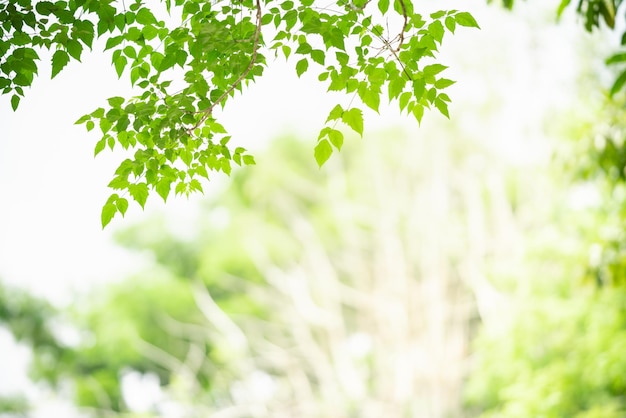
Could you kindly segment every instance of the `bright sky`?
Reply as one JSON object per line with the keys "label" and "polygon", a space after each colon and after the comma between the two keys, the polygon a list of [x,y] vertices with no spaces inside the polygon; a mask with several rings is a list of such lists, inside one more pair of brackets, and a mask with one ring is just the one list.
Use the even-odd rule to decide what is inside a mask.
{"label": "bright sky", "polygon": [[[97,52],[102,47],[96,47],[94,53],[85,55],[81,64],[73,62],[51,82],[48,63],[41,64],[40,74],[16,113],[11,112],[8,96],[0,98],[0,279],[32,290],[60,304],[72,303],[72,291],[84,291],[95,283],[120,279],[145,265],[141,258],[115,246],[112,240],[113,231],[156,212],[163,211],[182,228],[190,227],[197,206],[183,198],[171,199],[165,207],[156,195],[150,198],[145,213],[132,203],[126,219],[116,218],[104,232],[100,226],[100,209],[110,192],[106,187],[116,166],[122,159],[121,154],[106,151],[93,159],[93,148],[98,138],[95,130],[90,133],[72,123],[82,115],[106,103],[107,97],[128,95],[129,85],[117,79],[109,62],[110,55]],[[572,46],[580,27],[567,24],[547,28],[537,16],[552,16],[558,2],[518,2],[516,14],[510,15],[494,7],[487,8],[484,0],[436,2],[442,9],[450,4],[465,10],[470,6],[481,26],[481,31],[460,29],[455,37],[447,37],[443,62],[451,66],[447,76],[459,82],[450,89],[452,121],[467,135],[483,136],[507,158],[520,159],[541,148],[541,132],[544,112],[569,105],[575,94],[575,78],[578,72],[576,49]],[[221,121],[233,136],[233,143],[243,144],[253,151],[275,136],[295,132],[310,142],[312,152],[316,137],[329,111],[339,99],[345,105],[350,99],[327,95],[313,73],[298,80],[293,69],[279,63],[226,110]],[[420,131],[411,118],[399,116],[396,110],[384,108],[380,115],[366,114],[366,140],[376,140],[375,133],[384,127],[402,125],[418,136]],[[432,111],[422,125],[445,123],[443,117]],[[477,113],[489,111],[489,117],[477,118]],[[455,109],[474,109],[473,113],[455,112]],[[548,12],[535,12],[538,5]]]}

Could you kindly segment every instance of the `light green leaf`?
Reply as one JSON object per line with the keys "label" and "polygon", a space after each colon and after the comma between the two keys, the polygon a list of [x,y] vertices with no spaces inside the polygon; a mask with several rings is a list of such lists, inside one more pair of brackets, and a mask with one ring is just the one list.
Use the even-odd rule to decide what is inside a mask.
{"label": "light green leaf", "polygon": [[431,64],[433,65],[428,65],[424,67],[423,72],[425,76],[434,76],[448,68],[447,66],[440,64]]}
{"label": "light green leaf", "polygon": [[328,132],[328,137],[331,143],[339,150],[341,150],[343,143],[344,138],[343,133],[335,129],[330,129]]}
{"label": "light green leaf", "polygon": [[342,122],[346,124],[352,128],[357,133],[362,136],[363,132],[363,124],[364,126],[362,111],[357,108],[352,108],[342,113]]}
{"label": "light green leaf", "polygon": [[[94,151],[94,157],[98,155],[106,146],[106,138],[103,138],[97,142]],[[93,124],[93,122],[89,121],[90,122]]]}
{"label": "light green leaf", "polygon": [[256,163],[253,156],[251,155],[245,155],[242,157],[245,165],[255,165]]}
{"label": "light green leaf", "polygon": [[146,183],[139,183],[137,184],[133,184],[129,185],[128,189],[130,194],[133,198],[143,209],[147,200],[149,193],[148,187]]}
{"label": "light green leaf", "polygon": [[114,62],[114,66],[116,70],[118,77],[121,77],[122,74],[124,69],[127,64],[127,59],[125,56],[121,55],[115,59]]}
{"label": "light green leaf", "polygon": [[320,168],[329,158],[332,153],[332,148],[328,140],[324,139],[324,140],[319,141],[315,148],[314,152],[314,156],[317,163]]}
{"label": "light green leaf", "polygon": [[435,107],[439,110],[442,115],[449,119],[448,107],[446,102],[438,98],[437,98],[434,103]]}
{"label": "light green leaf", "polygon": [[160,180],[159,180],[156,185],[156,189],[157,193],[161,196],[165,203],[166,201],[171,189],[171,180],[164,178]]}
{"label": "light green leaf", "polygon": [[138,23],[144,25],[157,23],[157,21],[153,14],[146,8],[142,8],[137,12],[136,17],[137,24]]}
{"label": "light green leaf", "polygon": [[480,28],[473,16],[470,13],[466,12],[459,12],[454,16],[456,21],[459,25],[467,27],[471,27]]}
{"label": "light green leaf", "polygon": [[388,0],[379,0],[378,3],[378,8],[381,12],[382,14],[386,14],[389,8],[390,1]]}
{"label": "light green leaf", "polygon": [[398,97],[403,90],[406,84],[406,79],[400,75],[391,79],[388,85],[388,95],[390,99]]}
{"label": "light green leaf", "polygon": [[344,111],[341,105],[337,104],[330,112],[328,117],[326,121],[327,122],[334,120],[340,119],[341,118]]}
{"label": "light green leaf", "polygon": [[108,225],[113,218],[118,209],[115,203],[119,197],[117,194],[112,194],[108,199],[105,205],[103,206],[101,214],[101,223],[103,229]]}
{"label": "light green leaf", "polygon": [[118,198],[116,202],[116,206],[119,212],[124,216],[128,208],[128,202],[126,198]]}
{"label": "light green leaf", "polygon": [[415,117],[419,124],[420,123],[424,114],[424,107],[421,105],[417,104],[413,107],[412,112],[413,116]]}
{"label": "light green leaf", "polygon": [[455,81],[447,79],[442,79],[444,78],[437,80],[434,85],[435,85],[435,87],[439,89],[443,89],[455,84]]}

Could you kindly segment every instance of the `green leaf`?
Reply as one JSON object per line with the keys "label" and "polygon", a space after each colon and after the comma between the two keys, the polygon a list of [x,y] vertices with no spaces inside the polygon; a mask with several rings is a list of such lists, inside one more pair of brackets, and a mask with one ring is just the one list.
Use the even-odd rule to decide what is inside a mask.
{"label": "green leaf", "polygon": [[314,62],[316,62],[322,65],[324,65],[325,59],[325,53],[321,50],[319,50],[315,49],[317,50],[313,50],[309,53]]}
{"label": "green leaf", "polygon": [[362,111],[357,108],[352,108],[342,113],[342,122],[346,124],[352,128],[357,133],[362,136],[363,132],[363,124],[364,126]]}
{"label": "green leaf", "polygon": [[299,60],[296,65],[296,71],[299,78],[308,68],[308,61],[306,58],[302,58],[304,59]]}
{"label": "green leaf", "polygon": [[245,165],[255,165],[256,163],[253,156],[251,155],[245,155],[242,157]]}
{"label": "green leaf", "polygon": [[110,106],[114,108],[119,108],[123,104],[125,100],[124,98],[119,96],[115,96],[108,99],[107,99]]}
{"label": "green leaf", "polygon": [[363,103],[369,107],[377,112],[379,107],[380,101],[380,91],[375,90],[371,85],[367,85],[367,82],[361,82],[358,88],[358,94]]}
{"label": "green leaf", "polygon": [[439,110],[442,115],[449,119],[448,107],[446,102],[438,98],[437,98],[434,103],[436,108]]}
{"label": "green leaf", "polygon": [[81,54],[83,49],[83,46],[77,41],[73,39],[69,39],[66,45],[67,51],[71,57],[79,61],[80,61]]}
{"label": "green leaf", "polygon": [[447,66],[440,64],[434,64],[424,67],[423,72],[425,76],[434,76],[448,68]]}
{"label": "green leaf", "polygon": [[439,89],[443,89],[455,84],[455,81],[447,79],[442,79],[444,78],[437,80],[434,85],[435,85],[435,87]]}
{"label": "green leaf", "polygon": [[[106,146],[106,138],[103,138],[97,142],[94,151],[94,157],[98,155]],[[89,121],[90,122],[93,124],[93,122]]]}
{"label": "green leaf", "polygon": [[324,139],[324,140],[319,141],[314,150],[314,156],[317,163],[320,168],[329,158],[332,153],[332,147],[328,141],[328,140]]}
{"label": "green leaf", "polygon": [[166,201],[171,189],[171,180],[164,178],[160,180],[159,180],[156,185],[156,189],[157,193],[161,196],[165,203]]}
{"label": "green leaf", "polygon": [[434,39],[440,43],[442,42],[445,32],[444,28],[442,24],[439,20],[435,20],[437,21],[433,21],[428,27],[428,30]]}
{"label": "green leaf", "polygon": [[344,138],[343,133],[335,129],[330,129],[328,132],[328,137],[331,143],[339,150],[341,150],[343,143]]}
{"label": "green leaf", "polygon": [[414,98],[418,101],[420,100],[424,93],[425,89],[425,81],[422,77],[417,79],[413,80],[413,92]]}
{"label": "green leaf", "polygon": [[471,27],[480,28],[473,16],[470,13],[466,12],[459,12],[454,16],[456,21],[459,25],[467,27]]}
{"label": "green leaf", "polygon": [[157,21],[153,14],[146,8],[142,8],[137,12],[136,16],[136,20],[138,24],[144,25],[157,23]]}
{"label": "green leaf", "polygon": [[418,123],[421,123],[422,118],[424,114],[424,107],[421,105],[417,104],[413,107],[412,112]]}
{"label": "green leaf", "polygon": [[69,56],[67,52],[62,50],[58,50],[53,54],[52,61],[52,73],[51,78],[53,78],[68,64],[69,60]]}
{"label": "green leaf", "polygon": [[108,199],[105,205],[103,206],[101,214],[101,223],[103,229],[108,225],[113,218],[118,209],[115,203],[119,197],[117,194],[112,194]]}
{"label": "green leaf", "polygon": [[116,206],[119,212],[124,216],[128,208],[128,203],[127,199],[123,198],[119,198],[116,202]]}
{"label": "green leaf", "polygon": [[382,14],[386,14],[389,8],[390,2],[389,0],[379,0],[378,3],[378,8],[381,12]]}
{"label": "green leaf", "polygon": [[16,111],[19,105],[20,99],[20,98],[18,95],[14,94],[11,98],[11,106],[14,112],[15,111]]}
{"label": "green leaf", "polygon": [[130,194],[133,198],[143,209],[147,200],[149,193],[148,187],[146,183],[139,183],[137,184],[133,184],[129,185],[128,189]]}
{"label": "green leaf", "polygon": [[403,90],[406,84],[406,79],[400,75],[391,79],[388,85],[388,95],[390,99],[397,98]]}
{"label": "green leaf", "polygon": [[448,30],[452,33],[454,34],[456,27],[456,22],[453,17],[449,16],[445,18],[445,25]]}
{"label": "green leaf", "polygon": [[613,55],[606,60],[605,62],[608,66],[609,65],[626,61],[626,52],[622,52]]}
{"label": "green leaf", "polygon": [[625,71],[621,73],[612,86],[610,90],[610,96],[612,96],[622,89],[622,88],[626,82],[626,71]]}
{"label": "green leaf", "polygon": [[121,76],[127,63],[128,62],[126,57],[122,55],[121,55],[114,60],[114,66],[119,79]]}
{"label": "green leaf", "polygon": [[341,118],[344,111],[342,107],[338,104],[330,111],[330,112],[328,117],[326,121],[327,122],[334,120],[340,119]]}
{"label": "green leaf", "polygon": [[124,41],[124,37],[122,36],[115,36],[117,37],[112,37],[107,40],[105,47],[105,51],[114,47],[120,44]]}

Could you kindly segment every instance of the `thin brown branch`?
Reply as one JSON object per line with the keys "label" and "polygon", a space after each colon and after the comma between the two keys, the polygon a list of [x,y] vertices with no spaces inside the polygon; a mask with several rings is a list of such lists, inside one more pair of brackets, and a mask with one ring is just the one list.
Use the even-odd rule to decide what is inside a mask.
{"label": "thin brown branch", "polygon": [[399,52],[403,44],[404,40],[404,34],[406,30],[406,28],[408,24],[408,19],[406,7],[404,0],[398,0],[401,7],[404,20],[402,28],[398,36],[399,40],[399,41],[398,45],[394,52]]}

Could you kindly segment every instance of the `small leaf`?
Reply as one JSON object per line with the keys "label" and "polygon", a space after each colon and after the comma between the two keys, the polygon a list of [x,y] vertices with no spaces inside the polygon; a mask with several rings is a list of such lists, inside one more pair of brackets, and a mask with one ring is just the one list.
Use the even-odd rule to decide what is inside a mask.
{"label": "small leaf", "polygon": [[14,112],[15,111],[16,111],[19,105],[20,99],[20,98],[18,95],[14,94],[11,98],[11,106]]}
{"label": "small leaf", "polygon": [[456,22],[453,17],[449,16],[445,18],[445,25],[448,30],[452,33],[454,34],[456,27]]}
{"label": "small leaf", "polygon": [[433,65],[428,65],[424,67],[423,72],[425,76],[434,76],[448,68],[447,66],[440,64],[431,64]]}
{"label": "small leaf", "polygon": [[299,60],[296,65],[296,71],[299,78],[308,68],[308,62],[306,58],[302,58],[304,59]]}
{"label": "small leaf", "polygon": [[165,203],[167,200],[167,198],[170,192],[171,186],[171,180],[166,179],[162,179],[158,181],[156,185],[156,189],[157,193],[161,196]]}
{"label": "small leaf", "polygon": [[244,155],[243,157],[243,161],[245,165],[255,165],[256,163],[253,156],[251,155]]}
{"label": "small leaf", "polygon": [[129,185],[128,189],[130,194],[133,198],[143,209],[147,200],[149,193],[148,188],[146,183],[139,183],[137,184],[133,184]]}
{"label": "small leaf", "polygon": [[386,14],[389,8],[390,1],[388,0],[379,0],[378,3],[378,8],[381,12],[382,14]]}
{"label": "small leaf", "polygon": [[412,112],[418,123],[421,123],[422,118],[424,114],[424,107],[421,105],[417,104],[413,107]]}
{"label": "small leaf", "polygon": [[346,111],[342,114],[342,121],[353,129],[357,133],[362,136],[363,132],[363,118],[362,111],[357,108],[353,108]]}
{"label": "small leaf", "polygon": [[66,66],[69,61],[69,57],[68,53],[62,50],[58,50],[53,54],[52,61],[52,71],[51,78],[53,78]]}
{"label": "small leaf", "polygon": [[455,15],[455,19],[458,24],[462,26],[469,27],[475,27],[480,29],[480,28],[473,16],[470,13],[466,12],[460,12]]}
{"label": "small leaf", "polygon": [[119,198],[118,200],[117,198],[116,204],[118,211],[124,216],[128,208],[128,203],[127,199],[123,198]]}
{"label": "small leaf", "polygon": [[320,168],[329,158],[332,153],[332,148],[329,142],[325,139],[318,142],[315,148],[314,152],[314,156],[317,163]]}
{"label": "small leaf", "polygon": [[626,61],[626,52],[622,52],[613,55],[604,62],[608,65],[622,62]]}
{"label": "small leaf", "polygon": [[103,151],[106,145],[106,138],[103,138],[97,142],[94,151],[94,157],[98,155],[101,151]]}
{"label": "small leaf", "polygon": [[101,223],[103,229],[108,225],[113,218],[117,210],[115,203],[119,196],[116,194],[112,194],[109,198],[104,206],[103,206],[101,214]]}
{"label": "small leaf", "polygon": [[619,76],[614,83],[610,90],[610,96],[612,96],[622,89],[622,88],[626,82],[626,70],[619,75]]}
{"label": "small leaf", "polygon": [[81,54],[83,49],[83,47],[78,41],[73,39],[69,39],[66,45],[67,51],[71,57],[79,61],[80,61]]}
{"label": "small leaf", "polygon": [[120,55],[117,59],[114,60],[114,64],[118,78],[122,75],[124,69],[127,64],[127,60],[125,56]]}
{"label": "small leaf", "polygon": [[443,89],[455,84],[455,81],[447,79],[442,79],[444,78],[437,80],[434,85],[435,85],[435,87],[439,89]]}
{"label": "small leaf", "polygon": [[343,143],[344,138],[343,133],[335,129],[331,129],[328,133],[328,136],[331,143],[339,150],[341,150]]}
{"label": "small leaf", "polygon": [[448,107],[446,102],[438,98],[437,98],[434,103],[436,108],[439,110],[442,115],[449,119]]}
{"label": "small leaf", "polygon": [[341,118],[344,111],[341,105],[337,104],[330,112],[328,117],[326,121],[327,122],[334,120],[340,119]]}

